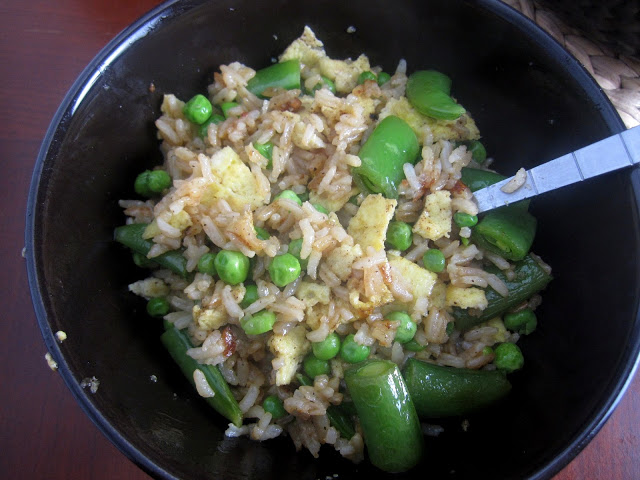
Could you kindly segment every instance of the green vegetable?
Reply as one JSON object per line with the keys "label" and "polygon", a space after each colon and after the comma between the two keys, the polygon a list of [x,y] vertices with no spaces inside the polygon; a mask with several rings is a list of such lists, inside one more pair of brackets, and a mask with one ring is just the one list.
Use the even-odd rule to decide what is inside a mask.
{"label": "green vegetable", "polygon": [[207,252],[201,256],[198,262],[197,267],[199,272],[207,274],[211,276],[216,276],[216,271],[215,262],[216,254],[212,252]]}
{"label": "green vegetable", "polygon": [[503,320],[504,326],[508,329],[517,333],[527,335],[535,331],[537,324],[537,318],[533,310],[527,308],[515,313],[508,313],[504,315]]}
{"label": "green vegetable", "polygon": [[315,357],[321,360],[329,360],[335,357],[339,352],[341,343],[340,338],[336,332],[331,332],[323,341],[317,342],[312,343],[312,350]]}
{"label": "green vegetable", "polygon": [[243,298],[239,305],[241,308],[245,309],[256,301],[257,301],[259,297],[257,285],[253,284],[245,285],[245,293]]}
{"label": "green vegetable", "polygon": [[211,102],[203,95],[197,94],[186,103],[183,108],[183,112],[186,118],[191,122],[200,125],[207,121],[211,117],[213,110]]}
{"label": "green vegetable", "polygon": [[332,80],[325,76],[321,76],[321,80],[316,83],[311,90],[311,93],[315,93],[318,89],[319,90],[323,88],[326,88],[331,92],[334,94],[336,93],[336,88],[335,84]]}
{"label": "green vegetable", "polygon": [[276,314],[267,310],[262,310],[252,315],[245,315],[240,321],[242,329],[249,335],[259,335],[271,331],[276,320]]}
{"label": "green vegetable", "polygon": [[419,352],[425,349],[427,347],[420,344],[414,339],[411,340],[404,344],[404,349],[407,351],[415,352]]}
{"label": "green vegetable", "polygon": [[134,183],[134,189],[139,196],[150,197],[162,192],[171,186],[172,182],[171,178],[167,172],[163,170],[146,170],[137,176]]}
{"label": "green vegetable", "polygon": [[534,239],[537,225],[537,219],[521,208],[503,207],[487,213],[473,230],[471,240],[478,246],[495,253],[507,259],[514,261],[522,260],[528,254]]}
{"label": "green vegetable", "polygon": [[471,227],[475,226],[478,222],[478,217],[475,215],[471,215],[467,213],[463,212],[457,212],[453,215],[453,219],[457,226],[462,227]]}
{"label": "green vegetable", "polygon": [[283,287],[297,279],[301,272],[301,267],[300,263],[296,257],[290,253],[275,256],[269,265],[268,269],[272,282],[279,287]]}
{"label": "green vegetable", "polygon": [[446,265],[446,261],[443,253],[438,249],[433,248],[426,251],[423,255],[423,263],[425,268],[430,271],[435,273],[439,273],[443,271]]}
{"label": "green vegetable", "polygon": [[216,271],[220,279],[226,283],[232,285],[236,285],[245,281],[248,275],[250,265],[250,261],[245,255],[238,251],[222,250],[216,255],[214,263]]}
{"label": "green vegetable", "polygon": [[494,363],[497,369],[509,373],[511,373],[522,368],[524,364],[524,357],[519,347],[513,343],[502,343],[495,348],[494,353],[495,354]]}
{"label": "green vegetable", "polygon": [[329,211],[321,205],[319,204],[312,204],[315,209],[319,212],[328,215],[329,213]]}
{"label": "green vegetable", "polygon": [[343,339],[340,349],[340,355],[343,360],[348,363],[358,363],[368,359],[370,352],[370,347],[357,343],[354,338],[354,334],[349,334]]}
{"label": "green vegetable", "polygon": [[134,262],[138,267],[143,268],[152,268],[156,266],[158,265],[152,260],[143,255],[137,252],[133,252],[132,257]]}
{"label": "green vegetable", "polygon": [[501,314],[515,307],[541,290],[552,280],[552,276],[543,269],[536,260],[527,255],[523,260],[514,263],[514,275],[512,279],[507,279],[503,272],[493,266],[488,266],[485,270],[496,275],[506,284],[509,293],[507,297],[502,296],[489,286],[484,292],[489,305],[477,316],[473,316],[466,310],[455,308],[451,312],[455,319],[456,327],[461,330],[465,330]]}
{"label": "green vegetable", "polygon": [[256,72],[255,76],[248,81],[247,85],[247,89],[254,94],[260,97],[266,89],[273,88],[282,88],[287,90],[300,89],[300,64],[298,60],[294,59],[280,63],[274,64]]}
{"label": "green vegetable", "polygon": [[408,249],[412,244],[413,240],[412,227],[407,223],[399,221],[393,221],[389,223],[386,235],[386,242],[391,248],[403,251]]}
{"label": "green vegetable", "polygon": [[225,117],[219,114],[213,113],[204,123],[200,125],[199,130],[199,136],[202,138],[206,137],[208,133],[208,128],[211,123],[217,124],[222,123],[225,119]]}
{"label": "green vegetable", "polygon": [[314,378],[320,375],[329,375],[331,372],[331,368],[329,362],[325,360],[320,359],[313,354],[309,354],[304,358],[303,363],[303,367],[304,371],[310,378]]}
{"label": "green vegetable", "polygon": [[268,160],[267,169],[272,169],[272,164],[273,148],[274,146],[272,142],[269,141],[265,143],[260,143],[254,142],[253,145],[256,150],[264,157]]}
{"label": "green vegetable", "polygon": [[456,103],[450,95],[451,83],[450,78],[439,72],[431,70],[413,72],[409,77],[406,88],[406,96],[412,106],[422,114],[436,119],[455,120],[467,111],[460,105]]}
{"label": "green vegetable", "polygon": [[170,307],[169,301],[164,297],[154,297],[147,302],[146,309],[149,315],[153,317],[162,317],[169,313]]}
{"label": "green vegetable", "polygon": [[395,116],[387,116],[380,122],[362,146],[358,154],[361,160],[361,166],[352,169],[354,180],[359,189],[364,192],[381,193],[388,198],[397,198],[398,194],[397,190],[400,183],[405,177],[403,167],[405,163],[416,164],[420,148],[416,135],[410,126],[403,120]]}
{"label": "green vegetable", "polygon": [[303,202],[300,198],[294,191],[290,190],[284,190],[278,194],[274,199],[274,201],[279,199],[281,198],[291,200],[301,206]]}
{"label": "green vegetable", "polygon": [[369,458],[373,465],[387,472],[403,472],[413,467],[420,461],[423,451],[423,438],[417,413],[406,385],[396,364],[385,360],[371,360],[345,371],[345,381],[359,417]]}
{"label": "green vegetable", "polygon": [[302,259],[300,256],[303,240],[301,237],[300,239],[296,239],[291,241],[288,248],[288,252],[296,258],[299,262],[302,270],[306,270],[308,263],[308,258]]}
{"label": "green vegetable", "polygon": [[222,111],[225,118],[229,118],[230,114],[230,110],[231,110],[239,106],[240,105],[236,102],[225,102],[220,105],[220,107]]}
{"label": "green vegetable", "polygon": [[256,234],[257,238],[261,240],[268,240],[271,236],[269,232],[263,228],[259,227],[254,227]]}
{"label": "green vegetable", "polygon": [[[114,230],[114,240],[126,246],[135,252],[145,256],[147,255],[154,244],[152,240],[144,239],[143,234],[148,224],[140,223],[120,226]],[[170,270],[186,279],[189,275],[186,269],[187,260],[183,255],[182,250],[172,250],[153,258],[153,261],[159,265]]]}
{"label": "green vegetable", "polygon": [[357,83],[361,85],[365,83],[364,82],[368,80],[377,81],[377,77],[376,74],[370,71],[363,71],[365,72],[361,72],[359,76],[358,75]]}
{"label": "green vegetable", "polygon": [[435,418],[464,415],[490,405],[506,395],[511,390],[511,385],[504,374],[498,371],[478,370],[440,366],[412,358],[408,359],[402,372],[410,395],[420,418]]}
{"label": "green vegetable", "polygon": [[209,385],[215,394],[214,396],[205,399],[214,409],[238,427],[242,425],[242,419],[243,415],[229,387],[216,366],[200,364],[187,354],[187,350],[193,348],[193,346],[188,338],[185,334],[173,327],[169,327],[161,336],[161,341],[190,383],[195,386],[193,378],[194,371],[197,369],[203,373]]}
{"label": "green vegetable", "polygon": [[480,164],[485,162],[487,157],[487,153],[485,147],[479,140],[473,140],[468,143],[467,148],[471,152],[473,160]]}
{"label": "green vegetable", "polygon": [[268,395],[263,401],[262,408],[267,412],[271,414],[273,419],[278,419],[288,415],[284,407],[282,400],[278,396],[274,395]]}
{"label": "green vegetable", "polygon": [[391,75],[385,72],[380,72],[377,77],[377,79],[378,85],[382,86],[383,85],[389,81],[390,81],[391,77]]}
{"label": "green vegetable", "polygon": [[400,343],[405,344],[413,339],[417,331],[417,325],[411,318],[409,314],[403,311],[393,311],[386,315],[385,319],[392,321],[399,321],[400,323],[396,331],[395,340]]}

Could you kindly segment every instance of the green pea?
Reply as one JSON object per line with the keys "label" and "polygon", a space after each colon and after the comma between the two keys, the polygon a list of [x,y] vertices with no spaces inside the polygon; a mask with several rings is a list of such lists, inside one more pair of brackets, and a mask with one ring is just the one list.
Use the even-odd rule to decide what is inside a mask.
{"label": "green pea", "polygon": [[383,85],[389,81],[390,81],[391,77],[391,75],[385,72],[380,72],[377,77],[377,81],[378,85],[382,86]]}
{"label": "green pea", "polygon": [[241,308],[245,309],[256,301],[257,301],[259,297],[257,285],[253,284],[249,284],[245,286],[245,293],[243,298],[239,305]]}
{"label": "green pea", "polygon": [[340,349],[340,355],[343,360],[348,363],[358,363],[367,359],[370,353],[370,347],[363,345],[357,343],[354,338],[354,334],[348,334],[342,342]]}
{"label": "green pea", "polygon": [[482,354],[485,355],[490,355],[494,353],[493,347],[487,346],[482,349]]}
{"label": "green pea", "polygon": [[330,365],[328,361],[319,359],[314,354],[309,354],[304,358],[303,363],[303,367],[304,371],[309,377],[314,378],[319,375],[328,375],[331,373],[331,369]]}
{"label": "green pea", "polygon": [[284,407],[282,400],[278,396],[274,395],[268,395],[263,401],[262,408],[267,412],[271,414],[273,419],[278,419],[284,417],[287,413]]}
{"label": "green pea", "polygon": [[268,240],[271,236],[269,232],[263,228],[259,227],[254,227],[256,234],[257,238],[261,240]]}
{"label": "green pea", "polygon": [[400,322],[400,323],[396,331],[395,340],[400,343],[405,344],[414,338],[417,331],[417,325],[411,318],[409,314],[403,311],[394,311],[384,316],[387,320]]}
{"label": "green pea", "polygon": [[138,175],[135,180],[134,185],[134,189],[137,194],[145,197],[149,197],[153,196],[153,192],[150,190],[149,185],[148,179],[149,179],[150,170],[146,170]]}
{"label": "green pea", "polygon": [[291,200],[301,206],[303,202],[300,198],[294,191],[290,190],[284,190],[278,194],[274,199],[274,201],[281,198]]}
{"label": "green pea", "polygon": [[283,287],[297,279],[301,272],[301,266],[299,261],[295,256],[290,253],[285,253],[285,254],[274,257],[271,262],[268,269],[272,282],[279,287]]}
{"label": "green pea", "polygon": [[329,211],[321,205],[319,204],[312,204],[315,209],[319,212],[328,215],[329,213]]}
{"label": "green pea", "polygon": [[222,111],[225,118],[229,118],[230,114],[230,110],[231,110],[239,106],[240,105],[236,102],[226,102],[222,104],[221,103],[220,107]]}
{"label": "green pea", "polygon": [[275,313],[268,310],[262,310],[252,315],[245,315],[240,321],[241,326],[247,335],[259,335],[271,331],[276,320],[276,316]]}
{"label": "green pea", "polygon": [[152,268],[157,265],[154,261],[148,258],[144,255],[138,252],[133,252],[133,260],[136,265],[141,268]]}
{"label": "green pea", "polygon": [[298,195],[298,196],[303,203],[309,200],[309,193],[306,189],[305,191],[299,194]]}
{"label": "green pea", "polygon": [[513,372],[522,368],[524,364],[524,357],[519,347],[513,343],[502,343],[495,348],[494,353],[495,354],[494,363],[497,369],[509,373]]}
{"label": "green pea", "polygon": [[403,345],[403,348],[407,351],[415,352],[419,352],[425,349],[426,347],[420,344],[414,339],[413,339]]}
{"label": "green pea", "polygon": [[465,237],[461,237],[461,239],[460,239],[463,246],[468,246],[470,242],[470,239]]}
{"label": "green pea", "polygon": [[163,297],[156,297],[150,299],[147,303],[146,307],[147,313],[153,317],[162,317],[169,313],[170,307],[169,301]]}
{"label": "green pea", "polygon": [[198,262],[197,267],[199,272],[207,274],[211,276],[216,276],[216,269],[215,264],[216,254],[212,252],[207,252],[201,256]]}
{"label": "green pea", "polygon": [[200,125],[199,130],[199,135],[202,139],[208,135],[208,128],[211,123],[217,124],[222,123],[225,119],[225,117],[219,114],[213,113],[204,123]]}
{"label": "green pea", "polygon": [[429,249],[424,253],[423,258],[423,263],[425,268],[435,273],[439,273],[443,271],[446,265],[446,261],[443,253],[438,249]]}
{"label": "green pea", "polygon": [[530,309],[524,309],[515,313],[508,313],[504,315],[503,322],[506,328],[517,333],[527,335],[533,332],[537,327],[537,318],[534,312]]}
{"label": "green pea", "polygon": [[407,223],[399,221],[391,221],[388,227],[386,237],[386,242],[391,248],[403,251],[407,249],[412,245],[413,240],[412,227]]}
{"label": "green pea", "polygon": [[468,143],[468,150],[471,152],[473,160],[480,164],[484,163],[487,157],[487,153],[484,146],[479,140],[474,140]]}
{"label": "green pea", "polygon": [[321,76],[321,80],[316,83],[311,90],[311,93],[315,93],[318,89],[319,90],[323,88],[326,88],[334,94],[336,93],[336,88],[335,84],[332,80],[325,76]]}
{"label": "green pea", "polygon": [[193,123],[200,125],[207,121],[212,114],[213,110],[212,104],[210,102],[204,95],[197,94],[184,105],[183,112],[186,118]]}
{"label": "green pea", "polygon": [[475,226],[478,222],[478,217],[475,215],[471,215],[467,213],[463,212],[456,212],[453,216],[454,223],[460,227],[471,227]]}
{"label": "green pea", "polygon": [[302,259],[300,256],[303,240],[301,237],[300,239],[292,240],[289,245],[288,249],[288,253],[292,254],[299,262],[302,270],[306,271],[308,264],[308,258]]}
{"label": "green pea", "polygon": [[331,332],[323,341],[317,342],[312,343],[312,349],[313,353],[318,359],[323,360],[329,360],[335,357],[339,353],[341,344],[339,336],[335,332]]}
{"label": "green pea", "polygon": [[248,257],[238,251],[222,250],[215,257],[214,265],[219,278],[230,285],[236,285],[245,281],[248,275],[250,264]]}
{"label": "green pea", "polygon": [[358,81],[357,79],[358,84],[362,85],[365,81],[370,80],[377,81],[377,77],[376,74],[370,71],[363,71],[358,77]]}
{"label": "green pea", "polygon": [[163,170],[154,170],[149,173],[148,181],[149,189],[153,192],[160,193],[171,186],[172,182],[171,178],[167,172]]}

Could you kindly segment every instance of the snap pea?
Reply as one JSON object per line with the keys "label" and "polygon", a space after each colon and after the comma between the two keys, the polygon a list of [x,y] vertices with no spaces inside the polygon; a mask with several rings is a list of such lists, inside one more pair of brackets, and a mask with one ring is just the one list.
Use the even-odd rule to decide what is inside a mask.
{"label": "snap pea", "polygon": [[370,360],[345,371],[345,381],[358,415],[369,457],[373,465],[387,472],[402,472],[410,469],[418,463],[423,453],[423,438],[417,412],[405,383],[396,364],[385,360]]}
{"label": "snap pea", "polygon": [[380,122],[362,146],[358,154],[361,160],[361,166],[351,169],[356,184],[361,191],[371,193],[381,193],[388,198],[397,198],[398,194],[397,190],[400,183],[405,177],[403,167],[405,163],[415,164],[420,150],[417,138],[411,127],[403,120],[395,116],[387,116]]}
{"label": "snap pea", "polygon": [[406,89],[406,96],[412,106],[422,114],[436,119],[455,120],[467,111],[460,105],[456,103],[450,95],[451,81],[447,76],[439,72],[432,70],[416,71],[408,77]]}
{"label": "snap pea", "polygon": [[161,336],[161,341],[173,359],[178,365],[191,384],[195,385],[193,378],[194,371],[197,369],[203,373],[209,385],[215,394],[214,396],[205,399],[215,410],[237,426],[241,426],[243,414],[228,385],[219,370],[216,366],[200,364],[187,354],[187,350],[193,347],[188,337],[182,332],[173,327],[166,330]]}
{"label": "snap pea", "polygon": [[472,316],[467,310],[455,307],[452,311],[456,327],[461,330],[466,330],[480,323],[500,315],[524,301],[542,289],[552,280],[552,276],[543,269],[537,261],[529,255],[522,260],[514,263],[514,275],[512,279],[507,279],[503,272],[492,266],[486,267],[486,271],[496,274],[506,284],[509,294],[505,297],[496,292],[493,288],[489,287],[484,291],[489,305],[477,316]]}
{"label": "snap pea", "polygon": [[295,59],[272,65],[256,72],[255,76],[247,82],[247,89],[254,94],[261,97],[264,91],[269,88],[282,88],[287,90],[300,89],[300,65],[299,60]]}
{"label": "snap pea", "polygon": [[522,260],[529,252],[535,236],[537,225],[537,219],[521,208],[512,208],[508,206],[488,212],[473,229],[471,239],[478,246],[495,253],[509,260],[515,261]]}
{"label": "snap pea", "polygon": [[487,153],[485,147],[480,141],[476,140],[471,140],[467,145],[468,150],[471,152],[473,160],[480,164],[484,163],[487,157]]}
{"label": "snap pea", "polygon": [[[119,226],[114,231],[114,239],[118,242],[126,246],[135,252],[146,256],[154,244],[151,240],[143,238],[143,234],[148,224],[142,223]],[[172,250],[153,258],[153,261],[159,265],[170,270],[186,279],[189,274],[186,269],[187,260],[183,255],[181,250]]]}
{"label": "snap pea", "polygon": [[464,415],[490,405],[506,395],[511,389],[511,384],[503,373],[497,371],[477,370],[440,366],[421,361],[411,357],[406,363],[402,372],[408,391],[415,405],[416,410],[420,418],[437,418]]}

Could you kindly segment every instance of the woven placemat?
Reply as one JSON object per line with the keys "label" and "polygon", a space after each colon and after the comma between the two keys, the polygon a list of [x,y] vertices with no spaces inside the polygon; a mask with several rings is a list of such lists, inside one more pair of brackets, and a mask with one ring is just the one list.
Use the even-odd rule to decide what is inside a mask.
{"label": "woven placemat", "polygon": [[530,0],[501,0],[532,20],[556,40],[579,61],[594,78],[612,102],[628,129],[640,124],[640,58],[615,51],[611,46],[592,38],[583,30],[569,24],[561,19],[558,14],[546,5]]}

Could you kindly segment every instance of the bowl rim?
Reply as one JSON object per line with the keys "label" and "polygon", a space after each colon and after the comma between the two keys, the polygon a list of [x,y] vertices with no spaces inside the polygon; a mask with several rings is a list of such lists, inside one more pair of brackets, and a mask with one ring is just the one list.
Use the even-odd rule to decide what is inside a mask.
{"label": "bowl rim", "polygon": [[[47,311],[44,301],[47,293],[37,266],[36,237],[37,225],[36,218],[42,173],[59,126],[65,118],[73,115],[99,77],[114,62],[131,46],[166,21],[171,20],[183,13],[203,4],[207,0],[167,0],[144,14],[111,39],[86,66],[72,84],[56,111],[45,134],[35,162],[28,194],[25,229],[26,261],[29,287],[36,318],[48,351],[56,363],[63,380],[84,412],[117,449],[144,471],[153,477],[176,480],[175,476],[150,459],[113,427],[107,419],[94,404],[92,399],[74,376],[61,350],[47,317]],[[529,39],[545,49],[554,60],[561,61],[572,77],[583,87],[590,98],[600,98],[600,113],[614,134],[625,130],[624,124],[610,101],[587,70],[558,42],[543,29],[520,12],[499,0],[462,0],[467,3],[499,17],[510,24]],[[640,328],[636,328],[620,358],[627,359],[610,387],[610,393],[606,401],[592,412],[590,419],[574,435],[563,450],[533,472],[529,479],[549,479],[567,465],[593,438],[607,421],[627,390],[640,363]],[[631,174],[631,185],[640,211],[640,170],[636,168]],[[635,325],[640,324],[640,311],[637,298]]]}

